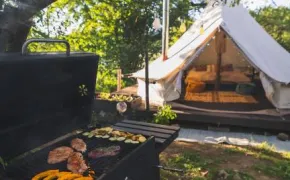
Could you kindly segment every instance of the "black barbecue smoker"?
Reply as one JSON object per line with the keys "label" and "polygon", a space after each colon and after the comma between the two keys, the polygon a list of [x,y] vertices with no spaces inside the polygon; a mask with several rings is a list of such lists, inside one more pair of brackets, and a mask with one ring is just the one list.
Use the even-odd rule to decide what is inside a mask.
{"label": "black barbecue smoker", "polygon": [[[0,88],[0,117],[1,121],[0,132],[0,156],[6,162],[10,162],[4,167],[0,167],[1,171],[0,179],[23,180],[29,179],[39,172],[51,169],[66,169],[65,163],[55,166],[47,164],[47,156],[49,152],[56,147],[69,144],[70,140],[81,135],[77,130],[86,130],[90,120],[92,104],[94,100],[97,66],[99,57],[93,54],[85,53],[72,53],[69,49],[69,45],[66,41],[44,40],[35,39],[25,43],[21,54],[0,55],[0,77],[1,81]],[[90,163],[91,168],[96,172],[96,179],[109,179],[116,180],[127,179],[138,180],[159,179],[159,170],[155,167],[159,164],[158,154],[155,148],[155,141],[153,137],[149,137],[146,142],[138,146],[122,144],[120,154],[116,157],[99,159]],[[33,42],[65,43],[67,47],[66,53],[26,54],[26,47]],[[85,139],[88,148],[96,146],[107,146],[109,141],[95,139]]]}
{"label": "black barbecue smoker", "polygon": [[[90,53],[76,52],[71,52],[69,43],[63,40],[45,39],[31,39],[25,42],[31,25],[29,20],[33,15],[53,2],[52,0],[44,1],[15,0],[20,4],[21,8],[6,6],[0,3],[0,112],[0,180],[30,180],[35,175],[41,172],[52,169],[67,170],[65,163],[51,165],[47,163],[48,153],[55,148],[61,146],[68,146],[72,139],[78,137],[84,139],[88,149],[96,147],[107,147],[113,144],[118,144],[121,149],[117,156],[99,158],[95,160],[86,159],[87,163],[95,173],[94,180],[160,180],[160,174],[159,169],[164,167],[159,165],[159,154],[178,136],[179,128],[126,120],[111,127],[118,130],[145,135],[147,139],[143,144],[126,144],[122,142],[111,142],[104,139],[82,137],[82,132],[92,130],[87,126],[90,122],[95,95],[96,76],[98,67],[99,56]],[[50,53],[28,53],[27,49],[31,43],[61,43],[66,45],[66,52]]]}

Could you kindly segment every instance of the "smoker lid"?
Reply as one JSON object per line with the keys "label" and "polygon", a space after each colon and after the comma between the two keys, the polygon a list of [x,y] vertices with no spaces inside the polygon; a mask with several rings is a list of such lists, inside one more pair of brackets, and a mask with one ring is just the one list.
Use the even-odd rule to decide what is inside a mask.
{"label": "smoker lid", "polygon": [[91,112],[91,107],[94,97],[98,56],[91,54],[72,54],[69,57],[64,54],[54,54],[27,56],[22,56],[18,54],[4,55],[0,55],[0,129],[0,144],[5,145],[0,147],[0,156],[7,161],[14,157],[37,147],[60,136],[79,128],[89,123]]}

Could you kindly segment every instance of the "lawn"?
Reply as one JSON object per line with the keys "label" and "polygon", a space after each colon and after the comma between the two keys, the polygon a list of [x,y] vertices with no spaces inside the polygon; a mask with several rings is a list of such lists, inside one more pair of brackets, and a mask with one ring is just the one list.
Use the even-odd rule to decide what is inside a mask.
{"label": "lawn", "polygon": [[161,170],[161,174],[162,180],[218,180],[290,180],[290,153],[280,153],[276,152],[274,147],[270,146],[266,143],[264,143],[256,147],[242,147],[227,145],[216,145],[195,143],[177,142],[173,142],[160,156],[161,164],[167,167],[183,169],[184,173],[173,172]]}

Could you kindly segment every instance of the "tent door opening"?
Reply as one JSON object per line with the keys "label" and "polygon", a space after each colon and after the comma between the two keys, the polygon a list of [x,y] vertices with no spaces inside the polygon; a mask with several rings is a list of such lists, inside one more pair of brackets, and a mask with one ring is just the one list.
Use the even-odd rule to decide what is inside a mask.
{"label": "tent door opening", "polygon": [[[249,62],[247,58],[236,45],[232,39],[222,30],[215,34],[214,39],[207,44],[203,51],[192,63],[185,71],[183,78],[183,87],[180,100],[184,103],[188,103],[193,105],[202,106],[206,104],[211,106],[216,105],[220,106],[222,104],[228,109],[238,110],[240,109],[235,107],[241,107],[242,110],[270,108],[274,108],[272,105],[267,99],[262,85],[257,72],[253,66]],[[245,104],[250,108],[245,108]]]}

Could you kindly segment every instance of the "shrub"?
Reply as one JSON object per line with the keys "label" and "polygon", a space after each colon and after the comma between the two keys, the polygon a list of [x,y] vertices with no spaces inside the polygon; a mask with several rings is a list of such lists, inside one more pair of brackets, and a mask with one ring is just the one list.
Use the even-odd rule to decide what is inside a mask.
{"label": "shrub", "polygon": [[169,124],[170,122],[171,121],[176,119],[177,118],[177,114],[174,112],[172,110],[170,105],[165,105],[161,107],[158,107],[158,110],[156,114],[154,114],[153,122],[157,124]]}

